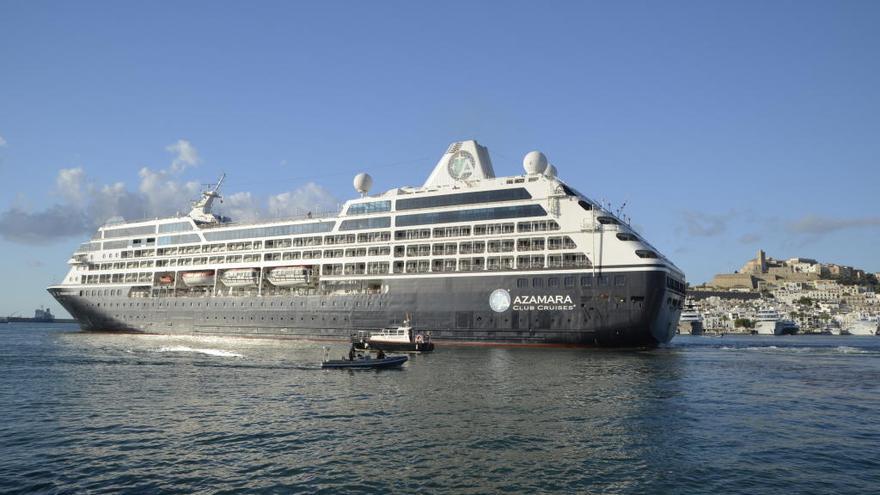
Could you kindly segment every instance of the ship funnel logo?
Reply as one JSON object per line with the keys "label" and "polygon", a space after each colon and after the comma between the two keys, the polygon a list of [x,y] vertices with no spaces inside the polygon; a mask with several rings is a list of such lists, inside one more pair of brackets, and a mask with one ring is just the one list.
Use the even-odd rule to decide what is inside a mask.
{"label": "ship funnel logo", "polygon": [[499,313],[506,311],[511,306],[511,297],[508,291],[504,289],[497,289],[492,292],[489,298],[489,304],[492,310]]}

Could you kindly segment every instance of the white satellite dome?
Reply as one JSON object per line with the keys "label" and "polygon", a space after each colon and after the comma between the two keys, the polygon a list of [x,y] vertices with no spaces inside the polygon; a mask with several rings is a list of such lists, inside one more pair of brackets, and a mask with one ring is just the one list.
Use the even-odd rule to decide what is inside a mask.
{"label": "white satellite dome", "polygon": [[551,179],[556,177],[557,175],[557,170],[555,166],[551,164],[548,164],[546,169],[543,174],[546,177]]}
{"label": "white satellite dome", "polygon": [[372,186],[373,180],[369,174],[365,173],[359,173],[354,177],[353,184],[355,190],[363,195],[367,194]]}
{"label": "white satellite dome", "polygon": [[523,166],[527,174],[542,174],[546,170],[548,162],[546,156],[542,153],[538,151],[531,151],[525,155],[523,162]]}

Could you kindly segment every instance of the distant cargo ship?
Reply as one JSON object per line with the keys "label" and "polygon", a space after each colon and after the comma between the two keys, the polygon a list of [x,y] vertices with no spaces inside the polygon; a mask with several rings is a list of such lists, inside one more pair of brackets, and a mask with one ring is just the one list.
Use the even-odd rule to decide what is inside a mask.
{"label": "distant cargo ship", "polygon": [[40,307],[35,310],[33,317],[8,316],[0,318],[0,323],[16,323],[20,322],[43,323],[70,323],[76,320],[63,318],[64,319],[59,319],[54,316],[49,308]]}
{"label": "distant cargo ship", "polygon": [[564,183],[539,151],[526,154],[523,175],[496,177],[487,149],[473,140],[451,144],[422,187],[399,187],[377,195],[368,195],[373,180],[365,173],[354,178],[360,197],[347,202],[337,216],[246,224],[232,223],[210,211],[224,178],[198,201],[187,216],[105,225],[68,260],[72,268],[61,283],[47,289],[86,330],[344,339],[356,332],[398,324],[410,312],[413,325],[431,332],[435,341],[487,344],[557,344],[623,346],[650,346],[670,341],[675,333],[685,294],[685,275],[618,215]]}

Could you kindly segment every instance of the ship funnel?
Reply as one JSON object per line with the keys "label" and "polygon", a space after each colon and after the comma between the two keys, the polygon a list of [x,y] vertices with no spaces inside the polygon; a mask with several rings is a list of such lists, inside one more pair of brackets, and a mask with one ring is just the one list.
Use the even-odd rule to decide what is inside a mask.
{"label": "ship funnel", "polygon": [[423,187],[452,186],[496,177],[487,148],[478,144],[476,140],[469,140],[452,143],[436,165]]}

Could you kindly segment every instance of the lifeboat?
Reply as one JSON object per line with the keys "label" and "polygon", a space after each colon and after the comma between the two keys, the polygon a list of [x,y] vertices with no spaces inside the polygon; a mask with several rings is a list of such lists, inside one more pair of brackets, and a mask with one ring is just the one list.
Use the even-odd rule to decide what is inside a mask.
{"label": "lifeboat", "polygon": [[169,285],[174,283],[174,276],[169,274],[165,274],[167,275],[161,275],[159,278],[159,284],[162,285]]}
{"label": "lifeboat", "polygon": [[228,287],[251,287],[256,286],[259,279],[259,270],[255,268],[239,268],[227,270],[221,274],[220,279],[221,282]]}
{"label": "lifeboat", "polygon": [[187,287],[206,286],[210,286],[214,284],[215,275],[214,271],[202,271],[184,272],[181,276],[184,283]]}
{"label": "lifeboat", "polygon": [[286,287],[305,286],[310,284],[312,271],[309,267],[299,266],[287,266],[274,268],[270,270],[266,278],[272,285],[280,287]]}

